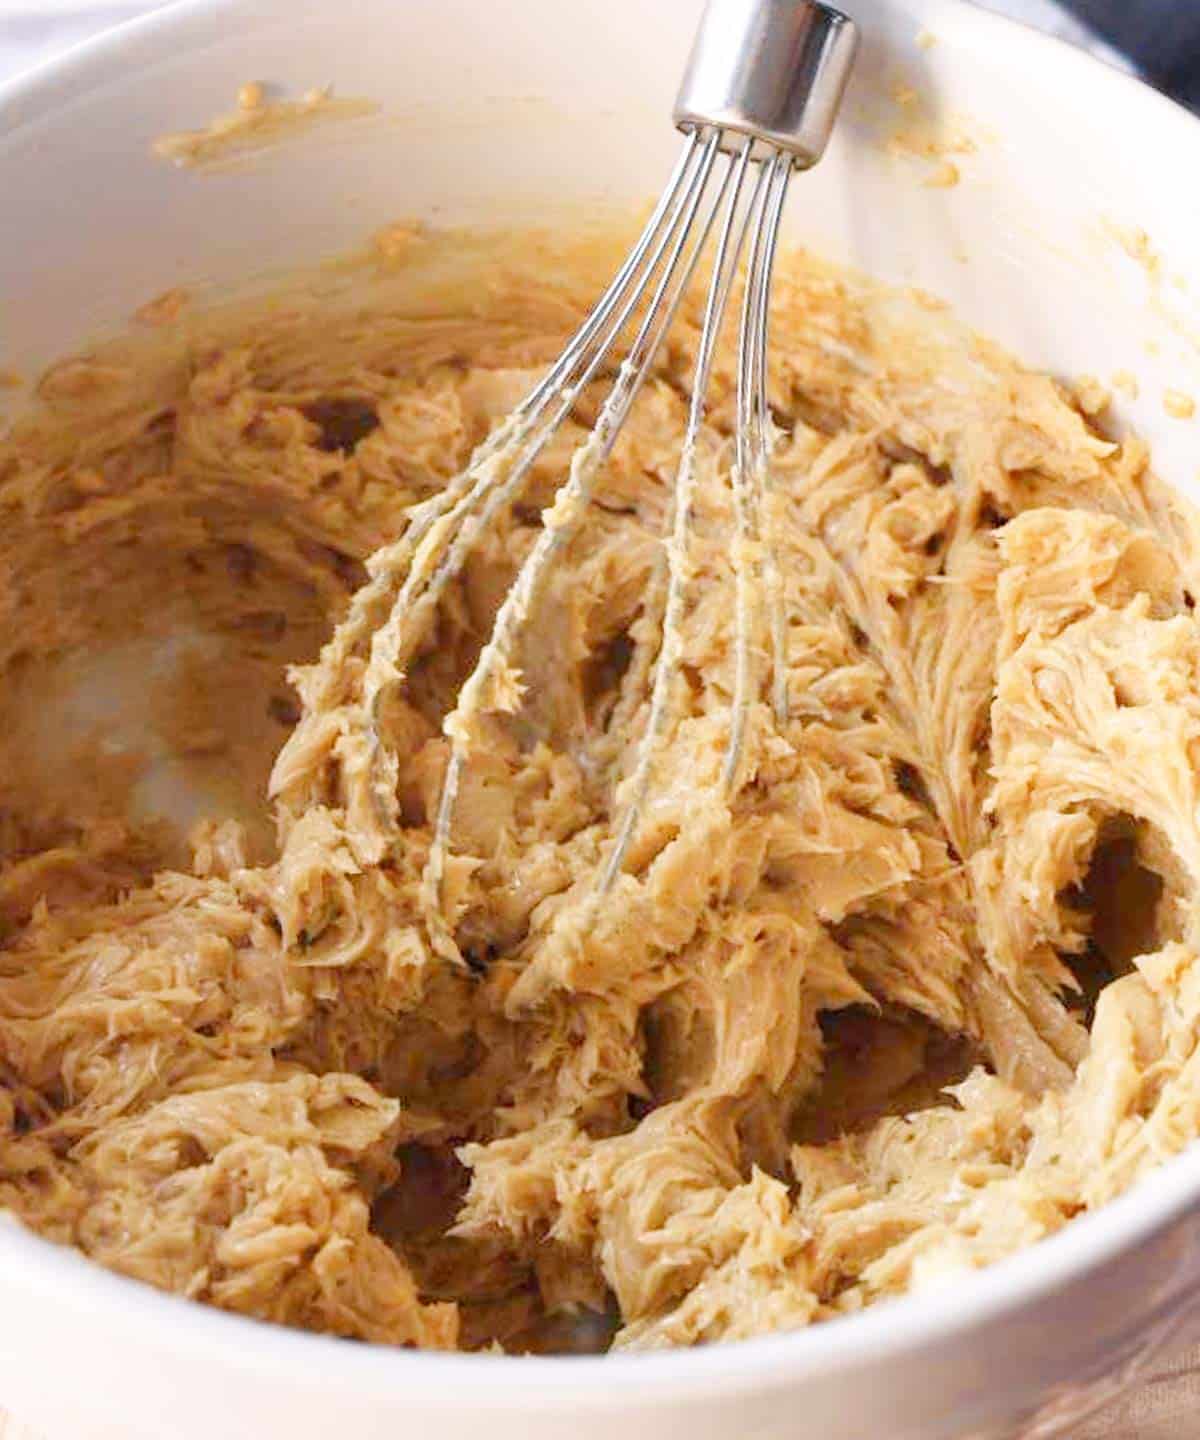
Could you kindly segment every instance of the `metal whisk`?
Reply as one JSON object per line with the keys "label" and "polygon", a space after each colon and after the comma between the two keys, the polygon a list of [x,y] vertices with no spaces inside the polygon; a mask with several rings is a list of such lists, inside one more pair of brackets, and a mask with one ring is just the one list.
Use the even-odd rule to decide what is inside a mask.
{"label": "metal whisk", "polygon": [[[404,670],[420,640],[426,619],[488,525],[517,494],[536,459],[632,324],[637,328],[596,423],[573,457],[567,477],[543,517],[543,528],[499,610],[492,632],[443,727],[451,745],[425,876],[430,914],[440,916],[445,866],[460,779],[478,716],[513,705],[510,661],[547,570],[584,521],[594,487],[715,230],[717,237],[684,440],[665,541],[667,580],[649,710],[621,814],[596,884],[596,899],[611,891],[635,836],[679,661],[697,467],[696,454],[713,354],[735,279],[748,245],[737,368],[735,453],[730,482],[736,534],[732,555],[736,597],[735,684],[724,774],[727,791],[736,785],[753,682],[750,610],[756,581],[767,598],[773,670],[771,701],[778,724],[788,719],[781,584],[771,536],[763,533],[764,498],[770,486],[771,419],[767,403],[767,336],[770,281],[791,172],[815,165],[829,138],[857,45],[856,27],[845,16],[812,0],[709,0],[675,106],[674,119],[686,138],[673,174],[646,227],[613,281],[545,378],[478,450],[465,470],[440,493],[415,511],[405,536],[373,559],[371,579],[344,626],[347,641],[391,598],[389,617],[373,634],[362,694],[375,804],[388,825],[396,825],[396,762],[378,736],[382,693]],[[448,926],[435,924],[437,949],[458,957]]]}

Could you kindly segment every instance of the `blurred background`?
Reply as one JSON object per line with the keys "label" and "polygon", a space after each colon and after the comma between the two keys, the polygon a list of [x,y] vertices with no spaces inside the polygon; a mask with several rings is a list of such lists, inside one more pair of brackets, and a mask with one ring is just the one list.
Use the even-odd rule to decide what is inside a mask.
{"label": "blurred background", "polygon": [[1178,100],[1200,111],[1200,0],[1070,0],[1070,9],[1082,20],[1104,35],[1118,48],[1132,57],[1147,79]]}
{"label": "blurred background", "polygon": [[[1166,93],[1200,111],[1200,0],[978,0],[989,8],[1007,13],[1105,55],[1111,61],[1130,64]],[[0,0],[0,80],[95,32],[156,8],[163,0]]]}

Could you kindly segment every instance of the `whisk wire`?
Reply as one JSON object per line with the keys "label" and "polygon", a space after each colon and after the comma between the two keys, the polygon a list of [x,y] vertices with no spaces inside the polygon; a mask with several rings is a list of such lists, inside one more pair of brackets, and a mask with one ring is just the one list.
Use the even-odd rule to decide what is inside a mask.
{"label": "whisk wire", "polygon": [[[505,448],[513,446],[528,434],[583,352],[608,319],[641,265],[687,180],[699,143],[698,133],[690,133],[673,172],[641,234],[609,286],[541,381],[476,449],[467,467],[426,503],[414,508],[403,536],[371,557],[369,583],[359,589],[332,642],[333,658],[341,659],[372,633],[373,616],[400,578],[409,576],[416,551],[440,519],[458,506],[472,490],[481,465]],[[318,703],[329,703],[335,698],[327,688],[340,683],[341,665],[334,663],[324,667],[330,678],[326,690],[317,696]],[[396,663],[383,643],[375,652],[381,664]],[[393,603],[392,619],[404,613],[403,607]]]}
{"label": "whisk wire", "polygon": [[763,507],[764,586],[770,618],[772,666],[772,704],[776,726],[782,730],[789,718],[789,700],[787,684],[787,633],[782,578],[774,532],[776,486],[770,459],[776,431],[769,407],[767,362],[769,338],[769,300],[783,212],[794,167],[786,155],[777,155],[773,163],[773,184],[765,223],[766,245],[756,301],[757,315],[753,330],[758,349],[753,385],[756,462]]}
{"label": "whisk wire", "polygon": [[[567,480],[543,515],[543,529],[500,608],[491,635],[443,727],[451,744],[424,881],[432,913],[440,915],[445,865],[462,770],[470,746],[472,722],[484,707],[488,686],[498,671],[510,665],[518,638],[553,560],[568,544],[582,522],[598,478],[686,294],[735,173],[731,166],[699,226],[696,221],[718,151],[720,136],[714,133],[704,141],[699,166],[645,272],[641,288],[635,290],[611,330],[614,343],[653,279],[669,242],[669,253],[628,354],[587,441],[574,451]],[[570,407],[600,361],[602,354],[587,368],[570,398]],[[435,939],[440,950],[457,949],[444,930]],[[743,161],[735,184],[739,192],[746,165]]]}
{"label": "whisk wire", "polygon": [[[519,490],[540,454],[564,421],[606,357],[636,307],[641,287],[632,285],[650,252],[649,269],[653,270],[702,188],[712,161],[703,157],[698,167],[691,165],[698,146],[693,136],[685,146],[664,195],[625,264],[550,371],[498,430],[479,448],[464,472],[446,489],[451,501],[427,522],[420,516],[411,554],[400,557],[408,569],[387,621],[373,635],[363,697],[373,746],[378,747],[378,706],[384,690],[397,678],[448,583],[459,574],[478,537]],[[537,428],[557,395],[559,402],[550,419]],[[608,330],[598,345],[592,346],[607,324]],[[419,563],[428,549],[427,564]],[[582,374],[574,374],[582,360]]]}
{"label": "whisk wire", "polygon": [[649,715],[629,784],[629,796],[597,888],[600,896],[612,890],[640,822],[658,745],[667,723],[671,694],[682,656],[682,620],[690,569],[690,544],[694,515],[698,439],[705,412],[706,397],[713,356],[746,236],[747,223],[737,226],[739,205],[755,142],[749,137],[729,165],[734,181],[717,246],[697,355],[689,413],[674,490],[674,513],[667,543],[668,585],[660,648],[653,677]]}
{"label": "whisk wire", "polygon": [[751,687],[753,615],[752,571],[756,568],[755,547],[760,523],[756,493],[758,449],[752,431],[755,415],[752,386],[758,357],[754,330],[764,234],[762,220],[775,167],[762,165],[749,215],[756,219],[746,273],[739,336],[736,402],[735,457],[730,477],[735,524],[735,541],[732,554],[735,583],[735,629],[734,690],[729,737],[722,778],[727,795],[734,788],[742,754]]}
{"label": "whisk wire", "polygon": [[767,392],[767,358],[770,289],[783,205],[792,168],[789,157],[778,153],[762,165],[752,213],[755,218],[751,250],[747,261],[738,346],[737,417],[731,484],[735,521],[734,569],[736,598],[734,684],[730,734],[723,772],[726,794],[735,788],[745,744],[745,733],[754,684],[753,648],[755,577],[760,576],[770,615],[770,644],[774,684],[773,705],[777,725],[782,726],[787,717],[782,595],[767,496],[771,481],[771,422]]}
{"label": "whisk wire", "polygon": [[[519,693],[511,683],[504,696],[488,694],[498,676],[512,668],[516,645],[551,566],[579,529],[602,470],[679,309],[719,217],[721,221],[700,334],[685,433],[664,539],[666,590],[658,632],[658,651],[649,668],[651,703],[612,843],[593,893],[597,900],[613,889],[643,815],[658,746],[666,729],[683,651],[683,617],[690,574],[699,443],[713,358],[747,240],[752,234],[739,343],[737,454],[732,484],[738,535],[734,558],[737,591],[735,691],[724,771],[726,789],[734,783],[742,753],[750,698],[752,570],[768,464],[765,333],[770,275],[791,161],[780,153],[761,163],[748,206],[742,205],[756,141],[743,139],[698,224],[715,159],[728,140],[719,129],[690,132],[668,189],[630,258],[554,369],[468,468],[454,503],[428,525],[388,620],[375,635],[363,693],[372,735],[377,737],[377,709],[384,687],[399,674],[418,634],[416,606],[427,614],[502,506],[510,502],[544,446],[566,419],[653,285],[632,344],[588,437],[572,454],[568,476],[543,514],[543,528],[501,605],[492,632],[442,728],[451,743],[423,879],[436,950],[461,959],[444,910],[446,864],[464,766],[480,714],[513,706]],[[421,549],[437,545],[450,535],[433,569],[420,565]],[[376,770],[384,804],[392,792],[389,766]],[[561,398],[547,424],[534,429],[556,394]]]}

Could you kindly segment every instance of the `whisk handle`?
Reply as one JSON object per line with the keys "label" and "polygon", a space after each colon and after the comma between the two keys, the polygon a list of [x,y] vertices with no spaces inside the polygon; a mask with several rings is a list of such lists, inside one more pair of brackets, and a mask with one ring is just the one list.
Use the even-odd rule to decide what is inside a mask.
{"label": "whisk handle", "polygon": [[847,16],[814,0],[708,0],[672,115],[679,129],[714,128],[735,137],[751,136],[763,143],[763,156],[775,148],[791,155],[798,169],[815,165],[826,147],[849,76],[857,45],[857,28]]}

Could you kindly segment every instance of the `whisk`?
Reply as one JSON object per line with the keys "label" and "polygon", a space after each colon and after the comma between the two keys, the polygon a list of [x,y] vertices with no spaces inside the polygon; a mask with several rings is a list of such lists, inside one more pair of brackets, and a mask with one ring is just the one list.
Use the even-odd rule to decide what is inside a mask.
{"label": "whisk", "polygon": [[[389,614],[372,636],[362,692],[372,794],[384,823],[395,826],[397,762],[379,736],[381,698],[413,656],[429,614],[501,509],[513,502],[536,459],[631,328],[634,334],[592,431],[576,450],[565,478],[542,518],[542,529],[499,609],[492,631],[443,726],[450,746],[424,879],[429,915],[441,918],[445,870],[460,780],[480,716],[514,707],[514,650],[552,564],[584,523],[595,484],[715,231],[715,245],[684,439],[664,539],[667,576],[656,659],[648,676],[649,712],[609,848],[594,883],[595,901],[612,890],[636,834],[680,659],[700,433],[714,351],[742,259],[747,253],[736,372],[736,429],[730,482],[735,531],[732,558],[735,591],[734,690],[722,779],[727,792],[736,786],[755,680],[751,612],[754,594],[766,596],[771,666],[770,702],[778,725],[788,720],[781,577],[764,512],[771,479],[772,422],[766,398],[769,293],[781,219],[792,173],[815,165],[827,144],[858,42],[850,19],[812,0],[709,0],[673,112],[685,137],[681,154],[657,207],[615,278],[542,381],[476,452],[465,470],[434,498],[414,510],[403,538],[373,558],[370,581],[347,619],[347,639],[391,600]],[[459,958],[448,924],[435,918],[432,938],[439,952]]]}

